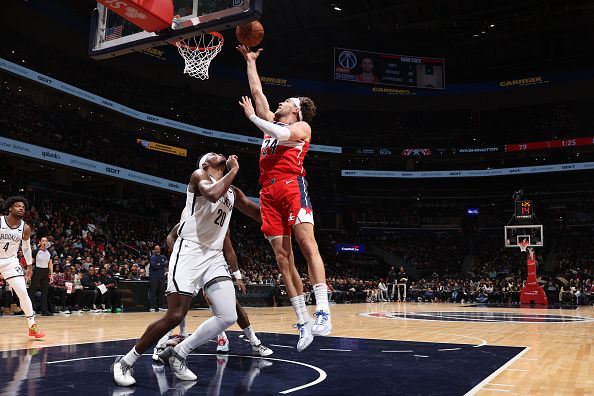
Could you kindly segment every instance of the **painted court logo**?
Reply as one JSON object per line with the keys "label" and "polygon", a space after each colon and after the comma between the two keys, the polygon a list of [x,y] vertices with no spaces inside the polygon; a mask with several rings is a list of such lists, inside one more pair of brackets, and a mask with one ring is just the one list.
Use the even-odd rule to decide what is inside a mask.
{"label": "painted court logo", "polygon": [[453,322],[470,322],[474,323],[478,322],[485,323],[515,322],[528,323],[565,323],[588,322],[594,322],[594,318],[569,315],[537,314],[519,312],[501,312],[479,311],[438,311],[416,312],[412,311],[404,312],[398,312],[394,311],[388,312],[367,312],[358,314],[361,316],[370,318],[412,320],[442,321]]}

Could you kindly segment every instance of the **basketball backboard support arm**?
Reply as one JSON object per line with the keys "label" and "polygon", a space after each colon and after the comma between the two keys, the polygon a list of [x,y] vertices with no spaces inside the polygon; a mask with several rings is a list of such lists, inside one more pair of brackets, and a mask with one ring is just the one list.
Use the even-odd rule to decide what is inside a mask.
{"label": "basketball backboard support arm", "polygon": [[230,7],[199,15],[197,8],[201,0],[195,0],[192,14],[172,20],[171,28],[153,33],[144,31],[132,25],[132,32],[128,33],[124,30],[131,25],[127,21],[114,25],[109,25],[109,18],[113,18],[115,14],[107,8],[99,4],[92,14],[88,56],[94,59],[105,59],[149,48],[172,44],[180,40],[216,31],[228,29],[259,19],[262,15],[263,0],[233,0]]}

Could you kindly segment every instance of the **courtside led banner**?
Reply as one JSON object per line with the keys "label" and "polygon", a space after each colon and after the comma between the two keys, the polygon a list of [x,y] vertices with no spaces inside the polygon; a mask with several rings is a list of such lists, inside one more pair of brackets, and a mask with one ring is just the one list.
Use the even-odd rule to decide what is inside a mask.
{"label": "courtside led banner", "polygon": [[185,193],[187,188],[186,184],[142,173],[112,165],[80,157],[59,151],[26,143],[2,137],[0,137],[0,151],[6,152],[23,156],[30,158],[49,162],[81,170],[125,180],[180,193]]}
{"label": "courtside led banner", "polygon": [[187,158],[187,149],[177,147],[155,142],[145,140],[141,139],[137,139],[136,142],[145,148],[151,150],[158,151],[174,155],[182,156]]}
{"label": "courtside led banner", "polygon": [[481,177],[502,176],[507,176],[523,174],[561,172],[594,169],[594,162],[585,162],[581,163],[554,164],[548,165],[507,168],[492,169],[460,170],[426,171],[390,171],[368,170],[341,170],[341,176],[346,177],[388,178],[399,179],[447,178]]}

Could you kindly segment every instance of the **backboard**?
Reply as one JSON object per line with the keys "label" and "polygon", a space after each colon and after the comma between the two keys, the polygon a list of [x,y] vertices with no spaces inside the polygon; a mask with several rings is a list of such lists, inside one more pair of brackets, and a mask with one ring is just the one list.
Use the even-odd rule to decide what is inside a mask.
{"label": "backboard", "polygon": [[544,247],[543,229],[542,225],[511,225],[505,226],[505,233],[504,237],[505,241],[505,247],[511,247],[518,248],[520,241],[527,239],[529,243],[529,247]]}
{"label": "backboard", "polygon": [[98,3],[91,20],[91,26],[89,46],[89,56],[95,59],[104,59],[153,47],[171,44],[182,39],[193,37],[206,33],[228,29],[256,20],[261,17],[263,0],[160,0],[164,1],[173,1],[173,15],[177,17],[171,21],[171,27],[157,32],[148,32],[130,22],[103,5]]}

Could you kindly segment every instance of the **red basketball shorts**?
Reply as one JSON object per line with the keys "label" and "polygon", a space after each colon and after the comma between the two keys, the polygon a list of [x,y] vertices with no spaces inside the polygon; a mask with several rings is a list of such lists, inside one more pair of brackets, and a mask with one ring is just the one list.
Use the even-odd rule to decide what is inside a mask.
{"label": "red basketball shorts", "polygon": [[262,222],[261,230],[268,239],[270,239],[281,236],[291,236],[291,232],[292,226],[302,223],[310,223],[314,225],[312,205],[307,189],[307,183],[304,177],[298,176],[294,176],[280,180],[273,179],[263,185],[260,194],[260,203]]}

